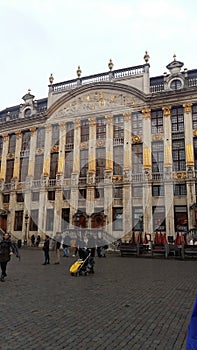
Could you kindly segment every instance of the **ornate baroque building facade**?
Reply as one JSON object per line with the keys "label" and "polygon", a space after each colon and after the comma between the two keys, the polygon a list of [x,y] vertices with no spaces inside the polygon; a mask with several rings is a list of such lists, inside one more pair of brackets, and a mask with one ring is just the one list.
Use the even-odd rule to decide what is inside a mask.
{"label": "ornate baroque building facade", "polygon": [[156,77],[150,77],[149,57],[146,51],[144,58],[145,64],[114,71],[111,59],[106,73],[83,77],[79,66],[76,79],[56,84],[51,74],[47,98],[36,100],[29,90],[20,105],[7,108],[0,113],[0,226],[12,233],[17,239],[28,240],[31,234],[39,235],[49,234],[75,227],[92,228],[103,227],[114,239],[131,234],[132,230],[152,233],[158,230],[174,236],[177,231],[185,231],[196,226],[197,214],[196,198],[197,184],[197,69],[188,70],[182,68],[183,64],[174,57],[172,62],[167,65],[168,72]]}

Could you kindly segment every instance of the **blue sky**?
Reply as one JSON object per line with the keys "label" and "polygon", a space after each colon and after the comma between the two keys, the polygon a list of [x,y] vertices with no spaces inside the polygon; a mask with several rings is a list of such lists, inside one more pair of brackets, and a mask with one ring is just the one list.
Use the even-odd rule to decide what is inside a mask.
{"label": "blue sky", "polygon": [[148,50],[150,57],[150,76],[162,75],[166,69],[166,65],[173,60],[173,54],[177,54],[177,60],[184,62],[184,68],[192,69],[197,68],[196,52],[197,53],[196,43],[197,21],[196,23],[197,4],[196,0],[102,0],[75,0],[71,1],[63,0],[0,0],[1,9],[0,14],[0,34],[1,52],[0,56],[1,84],[0,110],[10,106],[22,103],[22,97],[30,88],[36,99],[47,97],[48,91],[48,76],[53,73],[56,82],[76,78],[77,65],[81,65],[82,76],[108,71],[108,62],[111,57],[114,64],[114,69],[118,69],[143,64],[144,50]]}

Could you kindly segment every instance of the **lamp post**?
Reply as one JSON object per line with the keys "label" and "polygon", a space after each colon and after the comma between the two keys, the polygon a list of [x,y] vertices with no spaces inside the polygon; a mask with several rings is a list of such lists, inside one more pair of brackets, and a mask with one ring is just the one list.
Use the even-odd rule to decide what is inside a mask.
{"label": "lamp post", "polygon": [[25,220],[25,235],[24,242],[24,246],[27,246],[27,229],[28,221],[29,217],[27,211],[25,214],[25,218],[24,216]]}

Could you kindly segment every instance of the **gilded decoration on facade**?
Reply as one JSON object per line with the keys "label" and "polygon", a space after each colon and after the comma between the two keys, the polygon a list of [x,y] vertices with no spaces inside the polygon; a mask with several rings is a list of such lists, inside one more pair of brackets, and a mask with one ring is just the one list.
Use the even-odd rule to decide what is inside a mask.
{"label": "gilded decoration on facade", "polygon": [[176,179],[186,179],[186,172],[174,172],[173,174],[173,178]]}
{"label": "gilded decoration on facade", "polygon": [[165,165],[170,165],[171,167],[172,163],[172,151],[171,146],[165,146],[164,150],[165,154]]}
{"label": "gilded decoration on facade", "polygon": [[171,112],[171,106],[166,106],[162,107],[162,108],[164,116],[169,116]]}
{"label": "gilded decoration on facade", "polygon": [[67,115],[68,113],[71,114],[75,114],[81,112],[88,112],[111,108],[109,109],[113,109],[122,107],[131,108],[135,103],[134,98],[130,96],[128,95],[130,94],[120,94],[118,91],[117,94],[112,94],[107,91],[103,92],[96,92],[98,91],[87,94],[84,94],[74,99],[67,103],[66,104],[62,110],[59,110],[56,114],[55,112],[55,117],[63,117]]}
{"label": "gilded decoration on facade", "polygon": [[125,112],[123,113],[124,119],[126,122],[131,120],[131,113],[129,112]]}
{"label": "gilded decoration on facade", "polygon": [[40,155],[44,153],[44,148],[40,148],[36,149],[36,155]]}
{"label": "gilded decoration on facade", "polygon": [[59,151],[59,145],[55,145],[51,147],[51,152],[53,152],[54,153]]}
{"label": "gilded decoration on facade", "polygon": [[142,109],[142,113],[144,118],[150,118],[151,116],[151,109],[149,108],[144,108],[146,109]]}
{"label": "gilded decoration on facade", "polygon": [[151,168],[151,151],[149,147],[144,147],[143,152],[143,153],[144,165],[143,163],[144,168]]}
{"label": "gilded decoration on facade", "polygon": [[197,130],[195,130],[197,129],[193,130],[193,135],[196,136],[197,136]]}
{"label": "gilded decoration on facade", "polygon": [[138,135],[136,135],[132,137],[132,141],[133,143],[137,143],[142,142],[142,140],[140,136]]}
{"label": "gilded decoration on facade", "polygon": [[123,178],[123,177],[119,175],[117,176],[113,176],[112,178],[112,182],[116,182],[114,183],[118,182],[122,182]]}
{"label": "gilded decoration on facade", "polygon": [[45,128],[46,128],[46,131],[47,133],[51,132],[52,128],[51,124],[47,124]]}
{"label": "gilded decoration on facade", "polygon": [[191,113],[192,109],[192,103],[186,103],[188,104],[183,104],[184,112],[187,113]]}
{"label": "gilded decoration on facade", "polygon": [[90,118],[88,120],[89,122],[89,126],[92,127],[96,125],[96,119],[94,118]]}
{"label": "gilded decoration on facade", "polygon": [[113,116],[111,115],[106,115],[105,117],[106,121],[106,125],[109,125],[113,123]]}
{"label": "gilded decoration on facade", "polygon": [[8,159],[12,159],[15,158],[15,154],[13,153],[8,153],[6,158]]}
{"label": "gilded decoration on facade", "polygon": [[8,134],[2,135],[3,137],[3,141],[5,142],[9,140],[9,138]]}
{"label": "gilded decoration on facade", "polygon": [[80,146],[82,149],[87,148],[88,148],[88,142],[81,142]]}
{"label": "gilded decoration on facade", "polygon": [[20,130],[19,130],[15,132],[16,136],[16,138],[18,141],[21,137],[22,139],[22,134]]}
{"label": "gilded decoration on facade", "polygon": [[32,137],[36,132],[36,127],[32,127],[34,128],[30,128],[30,131]]}
{"label": "gilded decoration on facade", "polygon": [[104,147],[105,145],[105,141],[104,140],[100,140],[96,142],[96,146],[99,147]]}
{"label": "gilded decoration on facade", "polygon": [[154,134],[156,135],[152,135],[152,139],[153,141],[162,140],[163,139],[163,135],[161,134]]}
{"label": "gilded decoration on facade", "polygon": [[23,189],[24,185],[24,184],[20,182],[21,183],[16,184],[18,185],[16,186],[17,190],[19,189]]}
{"label": "gilded decoration on facade", "polygon": [[192,144],[186,144],[186,164],[194,164],[194,159],[193,148]]}
{"label": "gilded decoration on facade", "polygon": [[66,130],[65,129],[65,124],[66,123],[63,122],[59,123],[59,124],[61,132],[62,131]]}

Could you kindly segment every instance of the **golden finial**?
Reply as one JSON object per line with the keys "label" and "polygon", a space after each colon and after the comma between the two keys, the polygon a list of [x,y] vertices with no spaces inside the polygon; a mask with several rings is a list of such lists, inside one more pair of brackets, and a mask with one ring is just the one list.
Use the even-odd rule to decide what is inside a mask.
{"label": "golden finial", "polygon": [[54,79],[52,72],[49,78],[49,81],[52,86]]}
{"label": "golden finial", "polygon": [[147,64],[150,58],[149,53],[148,55],[148,51],[145,51],[144,59]]}
{"label": "golden finial", "polygon": [[31,89],[29,87],[28,92],[29,95],[31,93]]}
{"label": "golden finial", "polygon": [[82,72],[80,66],[78,66],[78,68],[76,72],[79,79],[81,76]]}
{"label": "golden finial", "polygon": [[173,55],[174,61],[176,61],[176,54]]}
{"label": "golden finial", "polygon": [[109,70],[111,71],[112,70],[114,65],[112,61],[112,59],[110,59],[108,65]]}

